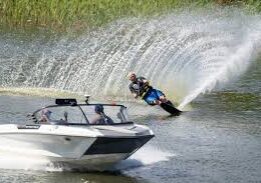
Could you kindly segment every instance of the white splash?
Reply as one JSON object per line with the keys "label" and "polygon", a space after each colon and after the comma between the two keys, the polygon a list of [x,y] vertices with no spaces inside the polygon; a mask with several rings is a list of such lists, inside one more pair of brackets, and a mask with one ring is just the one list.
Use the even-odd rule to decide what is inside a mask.
{"label": "white splash", "polygon": [[135,71],[140,75],[147,77],[155,87],[164,91],[170,99],[180,103],[179,108],[183,108],[200,94],[214,89],[217,85],[221,86],[233,80],[244,73],[260,51],[261,31],[261,20],[259,15],[247,15],[236,9],[216,9],[211,11],[174,13],[163,16],[147,19],[129,18],[118,20],[105,27],[87,33],[77,38],[62,37],[48,40],[44,35],[23,43],[13,37],[9,38],[3,37],[0,43],[0,74],[1,78],[0,85],[6,87],[36,87],[51,88],[81,93],[87,93],[97,98],[116,97],[125,100],[130,97],[126,75],[130,71]]}
{"label": "white splash", "polygon": [[175,154],[163,151],[155,147],[149,145],[142,148],[132,155],[129,159],[133,159],[142,162],[142,164],[147,165],[155,163],[162,161],[168,161],[170,158],[175,156]]}
{"label": "white splash", "polygon": [[[70,171],[72,170],[70,166],[62,164],[53,163],[49,160],[42,157],[27,156],[23,156],[18,154],[13,154],[5,153],[1,152],[0,161],[0,169],[10,169],[33,170],[38,170],[52,172]],[[108,170],[124,170],[137,167],[149,165],[157,163],[163,161],[167,161],[171,158],[175,156],[175,154],[167,152],[162,151],[158,149],[155,147],[147,145],[148,146],[145,146],[139,150],[126,160],[123,161],[117,164],[116,166]],[[79,170],[81,170],[80,167]]]}
{"label": "white splash", "polygon": [[128,159],[121,162],[117,164],[114,168],[114,170],[124,170],[138,167],[142,167],[164,161],[168,161],[175,156],[175,154],[163,151],[155,147],[148,145],[147,145],[140,149],[136,152],[130,157]]}
{"label": "white splash", "polygon": [[[49,162],[47,159],[41,158],[28,157],[16,155],[1,154],[0,159],[0,168],[3,169],[14,169],[33,170],[44,170],[48,171],[49,169],[50,160]],[[58,171],[58,169],[55,170]]]}
{"label": "white splash", "polygon": [[[194,89],[183,99],[181,103],[178,107],[179,109],[183,109],[186,105],[196,98],[199,94],[212,91],[217,85],[225,84],[234,79],[238,77],[247,70],[255,54],[253,46],[254,48],[253,42],[248,41],[248,42],[243,45],[235,52],[225,59],[224,65],[211,73],[207,73],[202,80],[195,89]],[[212,63],[210,64],[214,64],[216,63]]]}

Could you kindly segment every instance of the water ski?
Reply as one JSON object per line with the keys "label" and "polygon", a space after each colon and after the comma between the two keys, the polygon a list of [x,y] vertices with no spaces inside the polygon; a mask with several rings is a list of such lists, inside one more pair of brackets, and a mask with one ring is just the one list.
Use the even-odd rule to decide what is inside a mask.
{"label": "water ski", "polygon": [[160,106],[163,110],[164,108],[164,110],[172,115],[173,115],[177,116],[181,114],[182,111],[179,110],[175,108],[173,104],[171,103],[173,102],[168,101],[165,103],[161,103]]}

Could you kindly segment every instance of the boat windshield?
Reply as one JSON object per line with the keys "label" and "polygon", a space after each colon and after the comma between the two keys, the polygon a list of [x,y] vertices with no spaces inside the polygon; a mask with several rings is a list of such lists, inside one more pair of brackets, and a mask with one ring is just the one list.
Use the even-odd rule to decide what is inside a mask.
{"label": "boat windshield", "polygon": [[[46,107],[34,113],[34,115],[38,123],[59,124],[100,124],[94,121],[97,119],[98,115],[95,111],[95,106],[97,105],[91,105],[79,104],[81,105],[72,106],[68,105],[64,106],[59,105],[51,106]],[[104,111],[104,115],[110,119],[111,119],[112,123],[123,123],[128,122],[128,118],[126,108],[123,106],[114,105],[116,106],[110,105],[103,105]]]}
{"label": "boat windshield", "polygon": [[[116,106],[110,105],[103,105],[104,110],[104,114],[105,116],[110,118],[111,119],[113,123],[123,123],[128,122],[128,117],[126,107],[122,106],[120,106],[114,105]],[[95,111],[95,106],[97,105],[81,105],[81,107],[85,114],[90,124],[94,124],[95,123],[95,119],[97,119],[97,115],[98,115]]]}

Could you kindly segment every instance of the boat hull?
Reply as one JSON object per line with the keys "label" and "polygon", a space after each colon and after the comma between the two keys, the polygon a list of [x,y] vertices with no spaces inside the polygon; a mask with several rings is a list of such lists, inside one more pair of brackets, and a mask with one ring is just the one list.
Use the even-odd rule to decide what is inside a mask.
{"label": "boat hull", "polygon": [[112,137],[104,136],[87,136],[83,134],[79,134],[79,136],[72,134],[51,133],[50,131],[41,131],[35,132],[31,129],[27,130],[21,130],[9,132],[4,132],[0,133],[0,152],[5,153],[30,157],[39,157],[50,160],[52,163],[65,164],[75,168],[86,168],[90,170],[103,170],[116,163],[127,158],[151,139],[155,135],[151,134],[132,136],[110,136]]}

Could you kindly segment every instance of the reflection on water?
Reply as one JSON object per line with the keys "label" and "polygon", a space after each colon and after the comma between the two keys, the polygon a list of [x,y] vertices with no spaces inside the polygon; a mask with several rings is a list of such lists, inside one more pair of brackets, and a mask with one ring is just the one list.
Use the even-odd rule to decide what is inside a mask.
{"label": "reflection on water", "polygon": [[28,182],[47,183],[45,182],[52,183],[62,182],[65,183],[89,183],[87,182],[96,183],[113,183],[117,182],[126,183],[133,183],[142,182],[146,183],[146,181],[141,178],[134,178],[126,175],[109,173],[90,173],[62,172],[56,173],[50,172],[32,171],[10,170],[0,170],[1,177],[0,180],[2,182]]}

